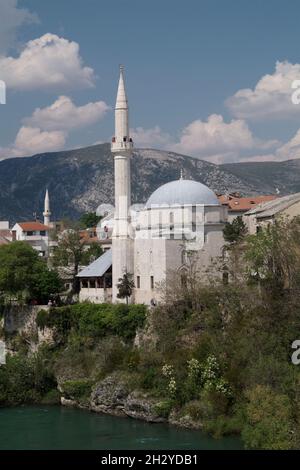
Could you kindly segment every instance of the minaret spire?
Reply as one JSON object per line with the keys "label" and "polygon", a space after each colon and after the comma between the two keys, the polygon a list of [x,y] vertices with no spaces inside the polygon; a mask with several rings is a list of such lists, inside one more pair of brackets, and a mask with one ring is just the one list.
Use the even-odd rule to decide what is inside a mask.
{"label": "minaret spire", "polygon": [[121,64],[115,110],[115,134],[112,140],[111,150],[114,157],[115,206],[114,226],[112,238],[113,278],[113,301],[117,301],[117,285],[120,278],[122,278],[124,273],[133,273],[133,242],[130,233],[131,226],[129,208],[131,204],[131,186],[130,163],[133,147],[133,142],[129,134],[129,110],[124,77],[124,68]]}
{"label": "minaret spire", "polygon": [[129,135],[129,112],[128,101],[125,87],[124,72],[124,66],[120,64],[120,71],[119,80],[116,103],[115,108],[115,135],[112,142],[112,151],[116,152],[120,150],[131,150],[133,145]]}
{"label": "minaret spire", "polygon": [[43,214],[44,218],[44,225],[47,225],[47,227],[50,223],[50,218],[51,214],[50,207],[50,201],[48,188],[47,187],[46,191],[44,203],[44,210]]}
{"label": "minaret spire", "polygon": [[120,72],[118,88],[117,94],[116,105],[116,109],[120,108],[121,109],[128,109],[128,102],[125,88],[124,73],[124,66],[120,64],[120,69],[119,67]]}

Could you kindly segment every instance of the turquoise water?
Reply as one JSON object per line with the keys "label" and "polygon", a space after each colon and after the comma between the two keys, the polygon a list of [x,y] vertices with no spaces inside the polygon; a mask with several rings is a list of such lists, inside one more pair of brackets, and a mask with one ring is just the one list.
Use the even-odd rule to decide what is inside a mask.
{"label": "turquoise water", "polygon": [[237,438],[224,438],[216,440],[198,431],[188,430],[162,424],[151,424],[128,418],[118,418],[76,409],[60,407],[24,406],[20,407],[0,409],[0,450],[10,450],[25,449],[31,450],[68,449],[108,450],[125,449],[179,449],[184,450],[195,449],[242,449],[241,441]]}

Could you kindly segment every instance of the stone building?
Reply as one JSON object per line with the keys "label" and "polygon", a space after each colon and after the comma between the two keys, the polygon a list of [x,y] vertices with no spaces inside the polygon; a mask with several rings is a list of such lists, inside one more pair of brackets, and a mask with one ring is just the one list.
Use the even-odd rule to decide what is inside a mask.
{"label": "stone building", "polygon": [[293,194],[278,198],[274,200],[260,204],[255,208],[245,213],[243,218],[246,225],[249,233],[253,234],[257,233],[260,229],[274,223],[275,220],[279,218],[292,218],[300,215],[300,193]]}
{"label": "stone building", "polygon": [[227,194],[218,196],[219,201],[224,205],[228,206],[228,222],[232,222],[236,218],[239,216],[241,217],[248,211],[256,208],[260,204],[271,201],[279,197],[275,195],[264,195],[248,197],[241,197],[239,194],[235,193],[233,194]]}

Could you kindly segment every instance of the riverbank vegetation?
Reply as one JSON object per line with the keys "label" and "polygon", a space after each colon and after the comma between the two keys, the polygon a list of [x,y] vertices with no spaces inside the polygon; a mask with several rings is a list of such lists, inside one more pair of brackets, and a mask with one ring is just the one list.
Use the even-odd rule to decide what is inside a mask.
{"label": "riverbank vegetation", "polygon": [[204,285],[195,270],[186,271],[184,282],[174,275],[174,281],[165,292],[165,302],[148,311],[144,305],[107,305],[77,304],[39,312],[36,323],[41,331],[49,329],[52,333],[52,341],[34,354],[29,352],[28,342],[19,340],[16,357],[9,357],[7,365],[0,368],[0,403],[25,402],[53,394],[57,383],[64,397],[87,407],[92,391],[108,377],[113,374],[132,391],[138,391],[146,399],[153,400],[153,414],[180,424],[199,426],[216,437],[233,433],[240,434],[247,448],[292,449],[300,446],[300,367],[291,363],[292,342],[300,337],[300,221],[295,220],[278,222],[253,236],[242,235],[231,237],[224,255],[222,269],[227,271],[226,283],[214,279],[209,285]]}

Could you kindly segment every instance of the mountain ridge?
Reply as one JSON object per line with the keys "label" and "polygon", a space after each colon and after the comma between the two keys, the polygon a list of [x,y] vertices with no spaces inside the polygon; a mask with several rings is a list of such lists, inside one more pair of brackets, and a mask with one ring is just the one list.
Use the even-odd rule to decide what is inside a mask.
{"label": "mountain ridge", "polygon": [[[84,212],[95,210],[100,203],[113,203],[113,157],[110,151],[110,144],[105,143],[83,148],[58,152],[45,153],[26,157],[11,158],[0,161],[0,220],[20,221],[32,218],[33,212],[42,215],[45,190],[49,188],[52,219],[59,219],[64,217],[77,218]],[[266,177],[266,169],[261,176],[255,174],[255,170],[234,166],[244,164],[216,165],[207,161],[168,151],[153,149],[135,149],[132,158],[132,203],[144,203],[155,189],[165,183],[179,178],[182,168],[185,178],[192,178],[205,184],[218,193],[239,191],[243,195],[253,195],[265,193],[275,193],[276,189]],[[291,184],[292,188],[299,183],[300,192],[300,177]],[[285,183],[285,193],[292,192]]]}

